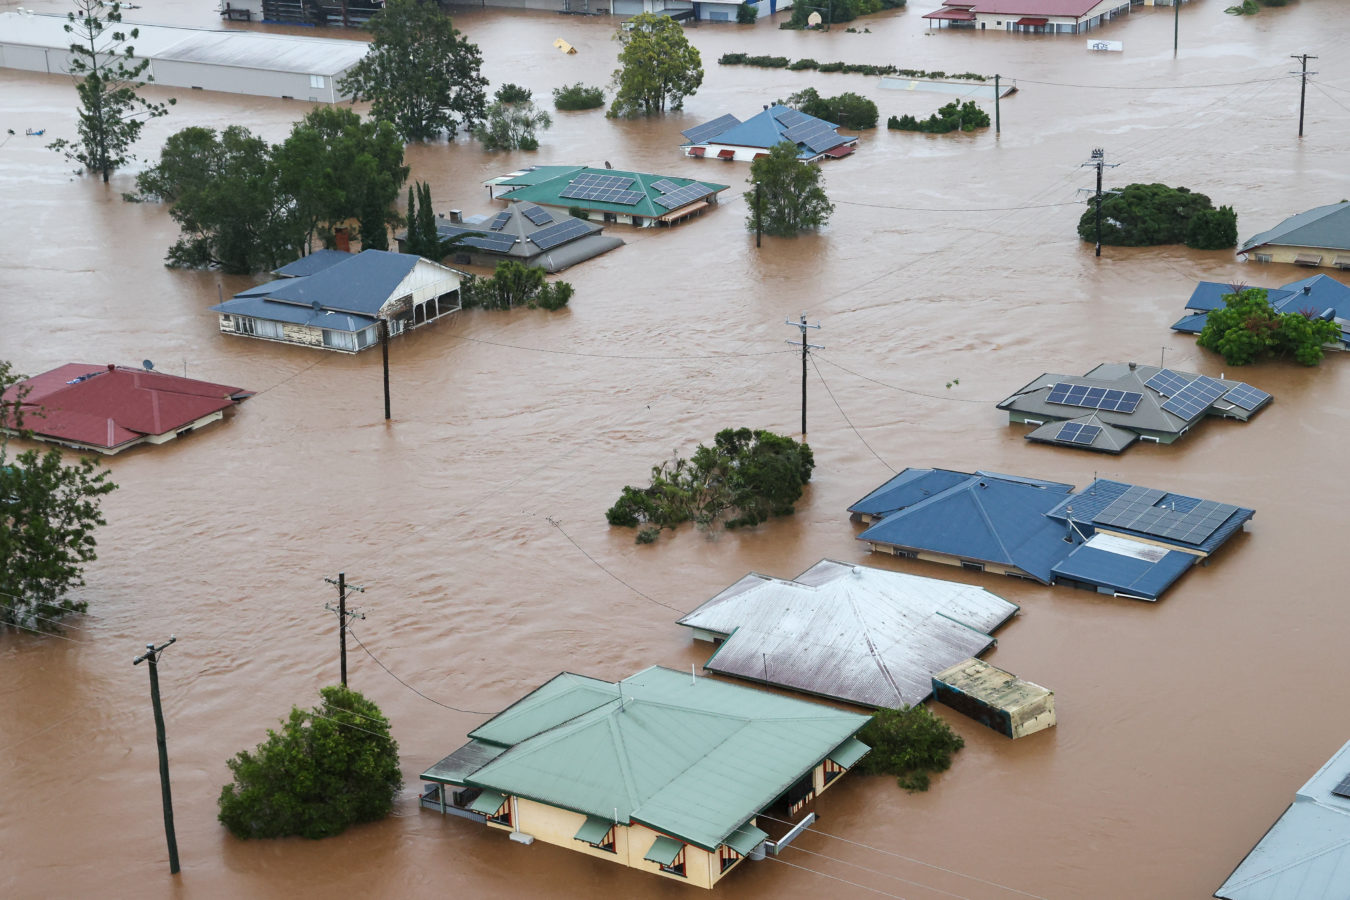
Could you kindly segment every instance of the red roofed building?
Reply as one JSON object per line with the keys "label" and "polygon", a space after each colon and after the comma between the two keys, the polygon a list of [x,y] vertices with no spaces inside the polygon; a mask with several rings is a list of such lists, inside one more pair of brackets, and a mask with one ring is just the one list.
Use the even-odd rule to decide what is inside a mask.
{"label": "red roofed building", "polygon": [[11,402],[21,397],[22,426],[36,439],[111,455],[141,443],[161,444],[222,418],[225,411],[253,394],[243,389],[134,368],[110,365],[68,364],[13,385],[1,398]]}
{"label": "red roofed building", "polygon": [[1086,32],[1130,11],[1132,0],[949,0],[941,8],[922,17],[940,26],[961,27],[985,30],[990,29],[1037,33],[1073,33]]}

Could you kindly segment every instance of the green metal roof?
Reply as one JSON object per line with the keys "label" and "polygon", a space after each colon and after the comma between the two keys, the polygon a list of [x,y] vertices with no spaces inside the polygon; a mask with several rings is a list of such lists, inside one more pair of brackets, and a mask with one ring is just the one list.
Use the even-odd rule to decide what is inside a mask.
{"label": "green metal roof", "polygon": [[594,816],[587,816],[586,820],[573,838],[589,844],[598,844],[615,824],[612,820]]}
{"label": "green metal roof", "polygon": [[663,866],[669,866],[678,856],[685,846],[682,842],[663,836],[658,836],[644,857],[645,860],[651,861]]}
{"label": "green metal roof", "polygon": [[743,856],[749,855],[758,845],[768,838],[768,833],[746,822],[726,839],[725,843]]}
{"label": "green metal roof", "polygon": [[567,673],[556,677],[470,734],[475,739],[515,745],[468,777],[465,782],[610,820],[637,821],[711,851],[866,724],[868,717],[798,700],[654,666],[615,685]]}
{"label": "green metal roof", "polygon": [[859,760],[870,751],[870,747],[853,737],[851,737],[829,754],[828,758],[845,769],[850,768]]}
{"label": "green metal roof", "polygon": [[495,815],[504,805],[506,798],[501,792],[485,788],[480,794],[469,806],[470,810],[489,816]]}
{"label": "green metal roof", "polygon": [[[521,200],[558,207],[577,206],[584,209],[653,218],[660,217],[676,211],[657,204],[654,200],[662,196],[662,192],[651,186],[653,182],[664,179],[681,187],[697,183],[706,188],[709,195],[728,189],[727,185],[702,182],[676,176],[563,166],[543,166],[531,171],[524,171],[490,181],[494,185],[519,186],[502,197],[512,200]],[[589,199],[575,199],[561,196],[575,178],[583,174],[626,177],[635,179],[631,189],[644,193],[644,198],[632,205]]]}
{"label": "green metal roof", "polygon": [[421,774],[421,779],[463,786],[465,778],[502,753],[507,748],[475,740],[472,740]]}

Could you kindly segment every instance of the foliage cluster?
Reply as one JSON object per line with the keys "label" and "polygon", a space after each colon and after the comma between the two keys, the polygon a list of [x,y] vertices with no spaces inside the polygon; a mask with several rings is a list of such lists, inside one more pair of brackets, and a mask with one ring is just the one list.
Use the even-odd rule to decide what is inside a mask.
{"label": "foliage cluster", "polygon": [[926,120],[919,120],[908,114],[899,117],[891,116],[886,124],[889,129],[941,134],[958,130],[970,132],[990,125],[990,116],[973,101],[967,101],[963,104],[957,100],[943,106]]}
{"label": "foliage cluster", "polygon": [[75,79],[79,104],[76,140],[58,139],[48,145],[88,171],[100,174],[104,183],[109,181],[110,173],[134,159],[129,149],[140,134],[145,121],[165,115],[175,99],[156,104],[135,93],[140,81],[153,82],[153,76],[145,74],[149,59],[136,59],[131,41],[139,37],[139,29],[121,30],[121,4],[115,0],[75,0],[75,11],[68,13],[64,31],[71,35],[69,72]]}
{"label": "foliage cluster", "polygon": [[771,148],[768,154],[752,160],[749,182],[753,187],[744,195],[750,211],[745,222],[749,231],[759,230],[768,235],[786,237],[825,225],[834,209],[820,183],[820,168],[798,158],[798,147],[791,142],[783,141]]}
{"label": "foliage cluster", "polygon": [[492,278],[472,279],[461,285],[462,308],[507,309],[523,306],[531,309],[540,308],[551,311],[565,307],[574,293],[574,287],[566,281],[547,282],[543,268],[528,266],[518,260],[502,260],[497,265]]}
{"label": "foliage cluster", "polygon": [[857,738],[873,749],[855,766],[854,771],[863,774],[882,774],[895,775],[900,786],[910,792],[926,791],[930,785],[930,774],[950,769],[952,755],[964,747],[964,740],[941,719],[922,706],[905,706],[899,709],[879,709],[859,733]]}
{"label": "foliage cluster", "polygon": [[624,487],[618,500],[605,514],[610,525],[626,527],[642,526],[637,535],[637,543],[650,543],[664,530],[692,520],[701,528],[710,528],[720,521],[728,529],[759,524],[770,517],[791,514],[815,465],[810,446],[767,430],[725,429],[716,435],[712,447],[699,444],[689,460],[677,457],[652,468],[651,483],[647,488]]}
{"label": "foliage cluster", "polygon": [[136,177],[141,197],[172,203],[170,214],[183,232],[166,257],[169,265],[193,267],[218,266],[231,275],[267,271],[294,260],[309,249],[316,237],[331,245],[335,229],[356,218],[363,248],[388,249],[388,226],[400,221],[394,206],[409,171],[403,163],[403,143],[389,122],[363,121],[349,108],[324,106],[313,109],[280,145],[271,146],[243,126],[233,125],[220,132],[196,125],[173,134],[165,144],[158,164]]}
{"label": "foliage cluster", "polygon": [[531,100],[531,91],[508,83],[498,90],[494,103],[487,108],[485,121],[473,127],[473,135],[489,150],[537,150],[539,145],[535,131],[550,128],[553,121],[547,112],[537,109]]}
{"label": "foliage cluster", "polygon": [[704,80],[700,52],[690,44],[680,24],[665,14],[642,13],[630,19],[617,29],[614,38],[622,46],[617,57],[621,67],[614,72],[615,95],[607,117],[648,116],[682,108],[684,98],[695,93]]}
{"label": "foliage cluster", "polygon": [[737,24],[753,24],[757,21],[759,10],[757,5],[743,2],[737,6],[736,17]]}
{"label": "foliage cluster", "polygon": [[402,251],[439,262],[449,251],[449,241],[441,237],[437,228],[429,183],[419,182],[409,187],[407,205],[407,232]]}
{"label": "foliage cluster", "polygon": [[594,109],[604,105],[604,91],[601,87],[589,86],[577,81],[577,83],[553,89],[554,108],[565,111]]}
{"label": "foliage cluster", "polygon": [[294,707],[278,732],[269,728],[267,739],[253,751],[242,751],[226,763],[235,779],[223,787],[218,801],[220,821],[238,838],[272,838],[296,835],[316,839],[337,835],[351,825],[379,820],[391,813],[395,796],[402,785],[397,743],[390,737],[389,724],[377,706],[359,693],[340,685],[321,688],[321,703],[309,712]]}
{"label": "foliage cluster", "polygon": [[532,92],[525,87],[511,83],[504,83],[497,91],[494,96],[495,100],[500,103],[525,103],[532,101]]}
{"label": "foliage cluster", "polygon": [[802,58],[794,61],[782,56],[752,56],[742,52],[730,52],[722,55],[717,62],[724,65],[746,65],[770,68],[786,68],[792,71],[813,70],[824,72],[839,72],[847,74],[862,74],[872,76],[895,75],[918,79],[987,81],[989,77],[972,72],[958,73],[948,73],[938,70],[933,71],[899,68],[891,64],[880,65],[870,64],[854,64],[841,61],[821,63],[811,58]]}
{"label": "foliage cluster", "polygon": [[782,104],[852,130],[861,130],[876,127],[879,115],[877,107],[873,101],[853,92],[846,92],[836,96],[822,98],[816,89],[809,87],[791,95]]}
{"label": "foliage cluster", "polygon": [[338,89],[358,101],[372,101],[370,115],[378,121],[391,123],[404,141],[424,142],[444,134],[453,140],[461,126],[470,131],[485,117],[487,80],[480,74],[482,59],[479,48],[464,37],[435,3],[423,3],[418,0],[390,0],[367,22],[372,38],[369,53],[338,82]]}
{"label": "foliage cluster", "polygon": [[[1102,244],[1119,246],[1145,246],[1182,243],[1197,249],[1218,249],[1234,246],[1237,240],[1236,214],[1231,207],[1214,208],[1209,197],[1182,187],[1174,188],[1158,183],[1149,184],[1135,183],[1102,199]],[[1090,204],[1077,225],[1081,240],[1092,242],[1096,237],[1096,204]]]}
{"label": "foliage cluster", "polygon": [[1282,7],[1287,5],[1290,0],[1260,0],[1259,5],[1257,0],[1242,0],[1241,4],[1234,6],[1226,7],[1225,13],[1236,15],[1253,15],[1259,12],[1260,6],[1273,7]]}
{"label": "foliage cluster", "polygon": [[1292,358],[1303,365],[1312,366],[1321,363],[1325,345],[1341,340],[1341,329],[1335,322],[1320,318],[1312,311],[1280,313],[1271,308],[1266,289],[1234,286],[1234,293],[1224,295],[1225,307],[1212,310],[1207,314],[1206,325],[1197,339],[1199,346],[1220,353],[1228,365],[1245,365],[1269,358]]}
{"label": "foliage cluster", "polygon": [[794,5],[790,19],[779,27],[798,30],[808,28],[808,20],[811,12],[821,12],[822,26],[827,26],[851,21],[859,17],[875,13],[885,9],[898,9],[906,6],[906,0],[812,0],[814,5],[810,7]]}

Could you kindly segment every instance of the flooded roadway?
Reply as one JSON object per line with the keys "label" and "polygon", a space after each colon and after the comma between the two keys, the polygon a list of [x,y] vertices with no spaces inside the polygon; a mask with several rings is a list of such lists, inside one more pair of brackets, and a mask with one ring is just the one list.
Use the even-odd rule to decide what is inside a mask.
{"label": "flooded roadway", "polygon": [[[1124,54],[1088,54],[1082,38],[926,31],[922,3],[822,35],[704,24],[689,31],[708,73],[683,113],[645,122],[609,122],[601,112],[559,113],[537,153],[489,154],[470,141],[410,148],[413,178],[430,181],[438,209],[490,210],[482,180],[530,163],[589,163],[731,183],[718,209],[672,231],[612,228],[628,245],[565,273],[577,292],[567,312],[466,313],[393,344],[393,422],[382,421],[379,354],[350,357],[220,336],[208,305],[253,281],[161,266],[176,230],[161,206],[122,203],[131,172],[107,185],[79,177],[23,129],[72,134],[74,94],[67,80],[0,69],[0,126],[19,132],[0,148],[0,354],[31,374],[68,361],[138,363],[258,390],[233,419],[180,442],[111,459],[117,491],[82,595],[91,608],[61,639],[0,635],[0,892],[9,897],[126,896],[686,897],[680,886],[542,844],[527,847],[415,806],[416,776],[484,719],[419,698],[352,645],[350,681],[384,708],[400,746],[407,787],[393,818],[325,841],[235,842],[214,819],[226,759],[338,676],[329,575],[367,586],[354,634],[393,672],[442,705],[494,712],[563,669],[616,680],[652,663],[684,668],[707,657],[672,620],[750,570],[790,578],[824,556],[983,585],[1023,607],[988,659],[1057,692],[1060,727],[1015,744],[939,707],[968,745],[929,793],[910,797],[886,779],[847,778],[822,801],[820,828],[858,843],[810,834],[780,860],[750,864],[717,890],[740,897],[1207,898],[1347,734],[1350,620],[1338,571],[1348,492],[1338,472],[1349,435],[1350,360],[1335,356],[1319,369],[1264,364],[1241,375],[1276,398],[1252,423],[1210,422],[1174,446],[1139,446],[1118,458],[1029,445],[993,404],[1042,371],[1083,372],[1102,361],[1134,359],[1219,375],[1223,363],[1167,329],[1198,279],[1278,285],[1307,273],[1178,247],[1104,251],[1100,260],[1074,236],[1091,148],[1105,148],[1112,182],[1184,184],[1238,210],[1243,238],[1295,212],[1349,196],[1350,67],[1336,50],[1350,25],[1350,7],[1322,0],[1235,19],[1215,0],[1181,10],[1181,56],[1172,58],[1172,10],[1144,9],[1096,34],[1125,44]],[[865,555],[844,509],[891,473],[911,464],[990,469],[1085,484],[1096,473],[1256,508],[1249,531],[1155,605]],[[806,85],[872,96],[883,114],[929,114],[948,97],[881,90],[877,78],[717,66],[720,54],[735,50],[1002,75],[1021,89],[1002,105],[1002,136],[864,132],[857,155],[824,167],[836,215],[821,234],[755,244],[743,227],[745,166],[681,158],[679,130],[729,111],[742,117]],[[823,325],[808,412],[816,475],[795,516],[743,533],[680,532],[641,548],[602,517],[621,486],[728,425],[797,432],[800,370],[784,320],[805,311]],[[529,86],[544,101],[555,84],[605,81],[614,66],[613,20],[471,10],[455,21],[483,50],[486,76]],[[185,125],[243,123],[275,142],[306,109],[296,102],[182,91],[173,114],[146,127],[143,156]],[[147,678],[131,657],[176,633],[161,669],[183,875],[167,876]],[[134,11],[146,21],[214,25],[209,4],[178,1]],[[1289,53],[1319,55],[1302,143]],[[575,57],[551,49],[557,36],[579,48]]]}

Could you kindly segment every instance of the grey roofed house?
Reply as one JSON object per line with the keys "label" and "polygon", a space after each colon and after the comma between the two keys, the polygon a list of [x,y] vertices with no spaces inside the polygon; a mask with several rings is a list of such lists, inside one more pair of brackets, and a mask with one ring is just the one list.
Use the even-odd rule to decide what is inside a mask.
{"label": "grey roofed house", "polygon": [[1270,395],[1241,382],[1133,363],[1105,363],[1082,376],[1044,373],[998,404],[998,408],[1009,411],[1009,423],[1038,426],[1025,436],[1031,441],[1118,454],[1139,439],[1170,444],[1207,416],[1216,416],[1246,421],[1271,401]]}
{"label": "grey roofed house", "polygon": [[1242,861],[1213,896],[1226,900],[1344,900],[1350,896],[1350,743],[1346,743],[1297,791],[1293,802]]}
{"label": "grey roofed house", "polygon": [[[1350,200],[1337,203],[1321,206],[1289,217],[1273,228],[1256,235],[1241,243],[1238,253],[1251,255],[1263,262],[1289,262],[1313,266],[1326,265],[1350,269]],[[1320,251],[1330,251],[1333,257],[1328,260]]]}
{"label": "grey roofed house", "polygon": [[[625,243],[621,238],[602,234],[603,225],[545,209],[529,202],[509,201],[506,209],[491,215],[475,216],[460,222],[437,219],[437,232],[443,239],[463,236],[459,243],[452,245],[448,255],[456,264],[470,264],[491,267],[503,259],[514,259],[527,265],[540,267],[551,274],[621,246]],[[402,250],[406,240],[405,231],[396,237]]]}
{"label": "grey roofed house", "polygon": [[721,645],[703,667],[709,671],[871,707],[892,707],[921,703],[932,694],[932,675],[990,648],[996,641],[989,634],[1017,613],[1019,607],[979,587],[827,560],[822,560],[791,581],[750,573],[678,621],[698,637]]}

